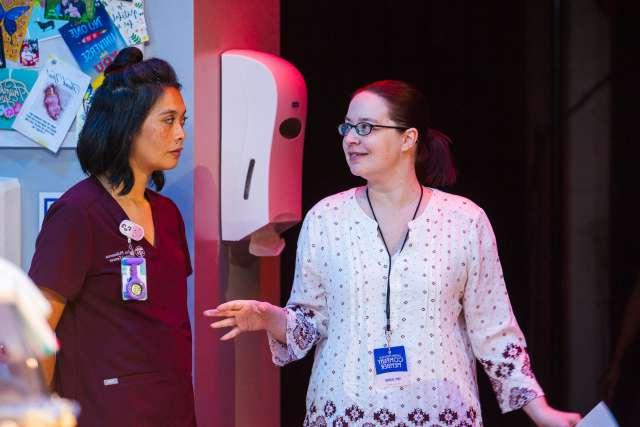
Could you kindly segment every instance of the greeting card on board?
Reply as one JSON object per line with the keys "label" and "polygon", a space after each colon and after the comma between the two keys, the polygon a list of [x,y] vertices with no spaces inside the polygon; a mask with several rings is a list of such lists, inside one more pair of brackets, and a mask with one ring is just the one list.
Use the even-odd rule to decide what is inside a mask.
{"label": "greeting card on board", "polygon": [[71,66],[53,59],[40,73],[26,100],[13,124],[12,128],[18,131],[53,152],[57,152],[81,105],[83,96],[90,81],[90,77]]}
{"label": "greeting card on board", "polygon": [[60,37],[59,28],[68,22],[67,20],[51,19],[45,17],[45,9],[41,7],[39,1],[34,1],[30,20],[28,26],[28,33],[30,38],[35,38],[44,41],[53,38]]}
{"label": "greeting card on board", "polygon": [[112,61],[120,50],[127,46],[125,42],[103,6],[96,6],[96,17],[91,21],[84,24],[78,24],[71,22],[61,27],[59,31],[82,71],[94,78],[101,74]]}
{"label": "greeting card on board", "polygon": [[5,59],[14,62],[18,62],[23,41],[25,37],[32,7],[32,0],[0,0],[0,30],[2,33]]}
{"label": "greeting card on board", "polygon": [[91,83],[87,88],[83,97],[81,107],[78,111],[75,122],[75,126],[78,136],[83,127],[86,120],[87,115],[92,103],[93,96],[98,87],[103,83],[104,79],[104,75],[101,75],[94,79]]}
{"label": "greeting card on board", "polygon": [[34,67],[38,64],[40,56],[39,51],[39,44],[38,39],[25,39],[21,50],[20,57],[20,64],[25,67]]}
{"label": "greeting card on board", "polygon": [[148,42],[149,40],[144,12],[144,0],[137,0],[132,2],[119,0],[103,0],[103,3],[109,15],[125,40],[129,46],[137,45]]}
{"label": "greeting card on board", "polygon": [[38,70],[10,69],[0,69],[0,129],[10,129],[16,117],[23,105],[38,76]]}
{"label": "greeting card on board", "polygon": [[95,17],[95,0],[45,0],[45,11],[44,16],[48,19],[54,19],[72,21],[82,23],[90,22]]}

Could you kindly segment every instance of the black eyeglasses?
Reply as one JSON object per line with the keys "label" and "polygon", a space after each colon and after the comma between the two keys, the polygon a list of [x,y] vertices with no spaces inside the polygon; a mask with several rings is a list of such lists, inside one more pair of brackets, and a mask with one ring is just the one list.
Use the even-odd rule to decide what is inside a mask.
{"label": "black eyeglasses", "polygon": [[345,122],[338,125],[338,131],[340,135],[344,137],[349,133],[352,128],[355,128],[356,133],[361,136],[369,135],[374,128],[386,128],[403,130],[410,129],[407,127],[393,126],[379,125],[373,124],[366,122],[362,122],[355,124]]}

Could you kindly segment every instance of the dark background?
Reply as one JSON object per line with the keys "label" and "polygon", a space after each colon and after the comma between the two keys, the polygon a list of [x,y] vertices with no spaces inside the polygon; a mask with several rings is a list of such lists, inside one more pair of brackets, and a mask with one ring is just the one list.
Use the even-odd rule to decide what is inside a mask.
{"label": "dark background", "polygon": [[[570,112],[563,110],[563,64],[566,5],[561,1],[468,2],[463,0],[435,1],[317,1],[281,0],[281,56],[296,65],[307,81],[309,100],[303,171],[303,209],[304,213],[322,198],[364,182],[348,173],[336,127],[344,117],[351,93],[358,87],[375,80],[390,78],[410,81],[423,90],[431,103],[431,125],[453,138],[453,153],[459,173],[458,184],[445,190],[468,197],[485,209],[494,227],[512,305],[527,338],[533,366],[552,406],[566,407],[565,342],[566,291],[562,276],[565,245],[562,236],[565,208],[563,166],[567,160],[563,142],[563,126]],[[616,328],[638,261],[638,243],[637,216],[638,178],[634,175],[640,152],[632,125],[638,121],[638,56],[636,42],[640,15],[636,1],[597,2],[612,23],[612,50],[611,79],[603,84],[612,86],[611,248],[612,287],[612,328]],[[282,426],[302,425],[306,391],[313,354],[282,369]],[[523,411],[501,415],[485,375],[479,373],[483,417],[486,426],[529,426]],[[283,305],[291,289],[298,226],[285,234],[287,245],[282,257]]]}

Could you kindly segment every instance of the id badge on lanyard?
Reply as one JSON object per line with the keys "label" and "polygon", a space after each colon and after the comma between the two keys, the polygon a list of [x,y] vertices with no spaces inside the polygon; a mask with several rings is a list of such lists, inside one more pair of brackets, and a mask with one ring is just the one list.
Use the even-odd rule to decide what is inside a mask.
{"label": "id badge on lanyard", "polygon": [[140,241],[144,236],[144,231],[143,227],[129,220],[123,220],[120,224],[119,229],[121,233],[127,237],[129,248],[129,256],[126,256],[121,259],[121,288],[123,301],[146,301],[148,296],[147,287],[147,281],[146,260],[142,257],[136,257],[131,244],[131,240]]}
{"label": "id badge on lanyard", "polygon": [[373,353],[375,368],[375,385],[379,388],[396,387],[408,385],[409,381],[409,376],[406,353],[404,346],[396,346],[392,347],[387,346],[379,348],[374,348]]}
{"label": "id badge on lanyard", "polygon": [[[386,306],[386,325],[385,330],[386,342],[386,346],[378,348],[374,348],[373,352],[375,371],[375,385],[380,388],[405,386],[409,384],[409,376],[405,346],[391,346],[391,304],[390,300],[391,290],[390,282],[392,267],[392,257],[374,211],[369,195],[369,191],[367,186],[366,193],[366,197],[374,219],[378,225],[378,231],[387,254],[388,260]],[[423,187],[420,185],[420,195],[412,219],[415,220],[419,208],[423,197]],[[409,236],[409,230],[408,228],[398,253],[402,252],[405,244]]]}

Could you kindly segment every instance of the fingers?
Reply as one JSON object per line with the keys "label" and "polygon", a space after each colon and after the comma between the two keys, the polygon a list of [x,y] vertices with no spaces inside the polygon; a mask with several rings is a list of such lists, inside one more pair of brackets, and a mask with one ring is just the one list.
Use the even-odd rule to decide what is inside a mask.
{"label": "fingers", "polygon": [[565,419],[567,423],[568,426],[573,427],[577,425],[581,420],[582,418],[580,414],[578,413],[569,413],[566,415],[568,415]]}
{"label": "fingers", "polygon": [[241,310],[247,305],[248,301],[242,300],[234,300],[219,305],[219,306],[213,309],[210,309],[203,311],[203,315],[210,317],[228,317],[233,315],[235,311]]}
{"label": "fingers", "polygon": [[215,322],[210,324],[210,327],[215,329],[236,326],[235,318],[231,317],[226,319]]}
{"label": "fingers", "polygon": [[215,310],[220,311],[229,311],[240,310],[244,307],[247,302],[248,301],[242,300],[233,300],[219,305]]}
{"label": "fingers", "polygon": [[220,338],[221,341],[225,341],[233,339],[239,335],[243,332],[236,324],[235,318],[232,317],[225,319],[210,324],[210,327],[215,329],[228,327],[232,327],[232,329]]}
{"label": "fingers", "polygon": [[237,313],[237,311],[229,310],[220,310],[216,308],[217,309],[213,309],[205,310],[203,313],[204,316],[209,317],[234,317]]}
{"label": "fingers", "polygon": [[224,341],[232,339],[236,337],[242,333],[242,331],[240,328],[236,327],[233,328],[233,329],[224,335],[219,339],[222,341]]}

